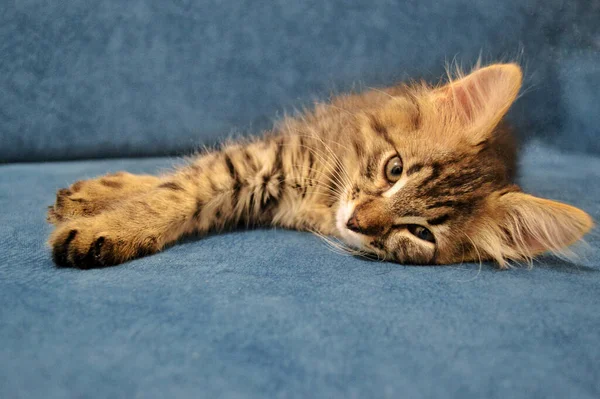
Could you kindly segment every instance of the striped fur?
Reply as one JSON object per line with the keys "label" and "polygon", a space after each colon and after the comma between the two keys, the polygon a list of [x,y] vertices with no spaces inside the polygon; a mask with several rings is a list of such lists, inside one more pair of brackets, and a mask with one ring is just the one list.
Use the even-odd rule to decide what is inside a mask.
{"label": "striped fur", "polygon": [[[524,195],[512,182],[515,172],[515,147],[509,129],[500,121],[516,97],[521,83],[521,71],[515,64],[484,67],[441,87],[430,87],[424,84],[405,85],[340,96],[297,117],[286,117],[261,138],[224,144],[220,149],[207,152],[191,159],[187,165],[167,176],[139,176],[123,173],[75,183],[68,189],[59,190],[55,204],[50,207],[48,218],[56,227],[49,240],[55,262],[60,265],[86,268],[112,265],[159,251],[184,236],[241,227],[274,226],[315,232],[321,235],[337,237],[356,252],[403,263],[442,264],[493,258],[502,267],[509,260],[526,260],[547,250],[560,251],[578,239],[592,227],[592,221],[584,212],[573,207]],[[391,184],[385,176],[385,163],[393,156],[401,157],[404,172],[397,182]],[[415,226],[426,227],[436,239],[432,242],[416,235]]]}

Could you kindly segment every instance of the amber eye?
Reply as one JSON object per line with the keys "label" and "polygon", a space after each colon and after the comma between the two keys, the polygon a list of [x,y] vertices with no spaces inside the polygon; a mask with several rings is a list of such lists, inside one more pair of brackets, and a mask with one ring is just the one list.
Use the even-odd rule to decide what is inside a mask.
{"label": "amber eye", "polygon": [[435,243],[435,239],[431,231],[424,227],[419,225],[408,225],[408,229],[410,232],[412,234],[418,238],[422,240],[427,241],[433,243]]}
{"label": "amber eye", "polygon": [[387,161],[385,168],[385,172],[386,178],[389,182],[394,183],[398,181],[402,175],[403,167],[402,161],[399,156],[395,156]]}

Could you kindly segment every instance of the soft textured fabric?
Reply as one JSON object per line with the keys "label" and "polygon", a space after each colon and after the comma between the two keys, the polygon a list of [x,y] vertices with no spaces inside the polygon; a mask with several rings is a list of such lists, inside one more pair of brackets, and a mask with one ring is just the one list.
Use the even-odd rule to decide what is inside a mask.
{"label": "soft textured fabric", "polygon": [[429,0],[407,1],[363,0],[260,1],[256,0],[217,1],[109,0],[99,1],[0,0],[0,162],[185,153],[228,134],[259,131],[270,126],[273,119],[316,98],[323,99],[331,92],[386,84],[420,76],[435,80],[444,74],[444,64],[455,59],[468,67],[481,55],[484,61],[517,60],[524,66],[526,77],[524,95],[510,114],[523,138],[542,135],[546,140],[570,149],[600,153],[598,105],[600,98],[600,2],[587,0]]}
{"label": "soft textured fabric", "polygon": [[[537,261],[534,268],[500,271],[489,265],[466,264],[443,267],[416,267],[369,261],[333,253],[319,239],[307,233],[273,230],[231,233],[199,240],[190,239],[162,253],[112,268],[87,271],[55,268],[43,243],[50,229],[44,222],[46,206],[53,202],[55,190],[76,180],[122,169],[152,172],[173,166],[174,159],[152,159],[4,165],[0,167],[0,398],[106,397],[251,398],[297,397],[358,398],[598,398],[600,394],[600,268],[599,237],[591,235],[582,259],[572,264],[549,258]],[[529,146],[525,155],[521,182],[529,192],[576,204],[600,219],[600,158],[565,154],[546,147]]]}

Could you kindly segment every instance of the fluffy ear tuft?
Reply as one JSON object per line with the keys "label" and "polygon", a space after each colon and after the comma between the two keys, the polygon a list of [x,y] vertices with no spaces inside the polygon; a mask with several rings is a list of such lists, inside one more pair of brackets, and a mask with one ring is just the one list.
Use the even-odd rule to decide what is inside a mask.
{"label": "fluffy ear tuft", "polygon": [[558,202],[540,198],[519,192],[512,192],[492,200],[490,205],[492,214],[480,231],[476,245],[503,266],[506,260],[529,260],[538,255],[548,251],[558,254],[564,254],[567,247],[581,239],[594,225],[590,216],[578,208]]}
{"label": "fluffy ear tuft", "polygon": [[522,75],[521,68],[516,64],[495,64],[490,66],[479,69],[434,91],[434,100],[447,119],[459,124],[461,128],[467,129],[472,135],[475,131],[478,135],[488,134],[498,123],[508,110],[517,97],[522,81]]}

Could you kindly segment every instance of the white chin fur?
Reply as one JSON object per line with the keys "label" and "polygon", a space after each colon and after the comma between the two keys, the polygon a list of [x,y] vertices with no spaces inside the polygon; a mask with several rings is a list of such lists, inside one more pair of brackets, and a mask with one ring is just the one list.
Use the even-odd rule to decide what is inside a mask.
{"label": "white chin fur", "polygon": [[346,225],[354,210],[355,206],[352,202],[341,201],[341,202],[336,215],[336,227],[338,230],[342,239],[349,245],[357,249],[362,248],[362,235],[354,232],[348,229]]}

